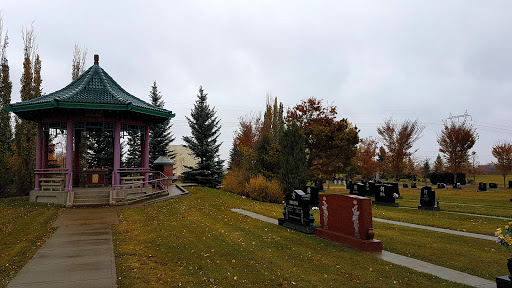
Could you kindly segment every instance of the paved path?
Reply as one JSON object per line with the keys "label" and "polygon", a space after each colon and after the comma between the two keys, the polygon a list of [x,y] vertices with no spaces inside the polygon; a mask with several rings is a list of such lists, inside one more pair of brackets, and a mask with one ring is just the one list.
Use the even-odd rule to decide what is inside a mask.
{"label": "paved path", "polygon": [[7,288],[22,287],[36,287],[41,288],[48,287],[116,287],[116,273],[111,230],[111,224],[118,224],[116,208],[71,208],[65,210],[54,224],[58,229],[43,245],[9,284]]}
{"label": "paved path", "polygon": [[[385,251],[381,253],[376,253],[377,257],[392,263],[410,268],[414,270],[431,274],[443,279],[464,284],[475,287],[484,288],[492,288],[496,287],[496,283],[492,281],[461,272],[451,269],[435,265],[411,258]],[[230,209],[233,211],[239,213],[270,223],[277,225],[278,220],[241,209]]]}
{"label": "paved path", "polygon": [[[119,224],[115,207],[103,207],[101,208],[70,208],[65,210],[56,221],[53,226],[59,228],[43,245],[9,284],[7,288],[30,287],[57,287],[87,287],[104,288],[116,287],[116,273],[111,228],[111,224]],[[131,205],[133,207],[172,199],[188,193],[184,188],[174,185],[169,188],[169,195],[137,204]]]}
{"label": "paved path", "polygon": [[459,231],[447,229],[428,226],[414,224],[385,219],[377,218],[373,217],[373,221],[403,226],[420,229],[450,234],[462,236],[474,238],[487,240],[496,241],[497,237],[493,236],[486,235]]}

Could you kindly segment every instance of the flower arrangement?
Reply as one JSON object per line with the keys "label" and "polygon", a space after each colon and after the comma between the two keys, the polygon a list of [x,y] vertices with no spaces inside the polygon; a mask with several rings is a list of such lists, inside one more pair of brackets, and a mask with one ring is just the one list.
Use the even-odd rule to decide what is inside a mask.
{"label": "flower arrangement", "polygon": [[396,193],[393,193],[393,197],[396,199],[400,198],[398,197],[400,196]]}
{"label": "flower arrangement", "polygon": [[495,235],[498,239],[497,238],[496,243],[500,244],[506,248],[509,248],[512,244],[512,239],[511,235],[512,229],[512,222],[509,222],[508,225],[505,225],[504,228],[497,228]]}

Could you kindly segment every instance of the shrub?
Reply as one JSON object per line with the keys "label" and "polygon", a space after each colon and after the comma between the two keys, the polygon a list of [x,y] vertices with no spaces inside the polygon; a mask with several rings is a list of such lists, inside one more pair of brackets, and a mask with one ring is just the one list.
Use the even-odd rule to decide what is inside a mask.
{"label": "shrub", "polygon": [[223,180],[222,185],[224,189],[230,192],[243,196],[249,196],[247,189],[247,184],[249,181],[250,177],[248,173],[242,170],[237,169],[233,169],[227,173]]}
{"label": "shrub", "polygon": [[[449,184],[453,184],[453,180],[454,180],[453,174],[449,172],[445,172],[437,173],[434,172],[429,175],[430,180],[432,184],[442,183]],[[465,185],[466,183],[466,175],[463,173],[457,173],[457,182],[461,184],[461,185]]]}
{"label": "shrub", "polygon": [[247,190],[250,197],[256,200],[267,202],[277,203],[281,203],[284,198],[284,194],[281,188],[278,180],[267,181],[262,175],[259,175],[251,179],[247,185]]}

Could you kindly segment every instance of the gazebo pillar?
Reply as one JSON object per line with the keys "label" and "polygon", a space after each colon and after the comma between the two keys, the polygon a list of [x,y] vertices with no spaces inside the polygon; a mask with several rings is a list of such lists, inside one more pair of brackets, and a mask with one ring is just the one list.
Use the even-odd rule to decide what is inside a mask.
{"label": "gazebo pillar", "polygon": [[114,135],[114,152],[113,150],[114,156],[113,170],[112,179],[112,185],[116,186],[120,184],[120,177],[119,172],[121,151],[120,144],[121,124],[119,120],[116,120],[115,124]]}
{"label": "gazebo pillar", "polygon": [[67,171],[66,176],[66,186],[65,190],[68,191],[72,191],[72,181],[73,159],[73,122],[70,118],[67,122],[67,126],[66,133],[67,131],[66,146],[66,167]]}
{"label": "gazebo pillar", "polygon": [[77,132],[74,138],[74,148],[74,160],[73,165],[74,163],[73,178],[73,182],[75,186],[79,186],[79,181],[80,181],[79,177],[80,167],[80,156],[81,150],[80,152],[81,135],[81,131],[77,131]]}
{"label": "gazebo pillar", "polygon": [[35,186],[34,190],[39,191],[40,189],[40,181],[41,175],[38,170],[42,168],[41,162],[42,156],[42,138],[41,140],[42,134],[42,126],[41,122],[38,122],[36,144],[36,161],[35,166],[36,170],[35,179]]}
{"label": "gazebo pillar", "polygon": [[49,144],[49,132],[47,131],[43,131],[42,134],[42,152],[41,167],[42,169],[46,169],[48,168],[48,164]]}
{"label": "gazebo pillar", "polygon": [[145,172],[143,172],[144,179],[144,185],[148,187],[149,174],[148,176],[149,166],[149,125],[145,125],[144,134],[144,139],[141,156],[142,162],[142,168],[144,168]]}

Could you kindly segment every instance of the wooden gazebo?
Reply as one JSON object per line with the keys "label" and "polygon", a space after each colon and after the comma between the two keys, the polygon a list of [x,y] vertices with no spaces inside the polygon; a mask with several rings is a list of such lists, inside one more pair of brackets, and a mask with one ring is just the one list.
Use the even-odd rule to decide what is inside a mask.
{"label": "wooden gazebo", "polygon": [[[72,205],[74,197],[73,190],[79,185],[78,177],[80,170],[80,147],[82,131],[109,131],[109,135],[113,135],[113,159],[110,199],[111,204],[116,203],[116,191],[122,190],[133,184],[138,184],[142,187],[156,186],[151,181],[157,179],[149,179],[149,125],[168,121],[175,116],[171,111],[155,106],[143,101],[127,92],[99,66],[99,56],[94,54],[94,65],[67,86],[57,91],[31,100],[10,104],[6,109],[13,112],[20,118],[37,122],[35,187],[31,194],[31,200],[38,202],[51,202]],[[121,168],[121,135],[129,131],[141,133],[141,167]],[[48,146],[50,139],[50,131],[57,131],[66,137],[66,155],[65,168],[55,169],[48,169]],[[129,181],[121,183],[123,173],[136,173],[141,181]]]}

